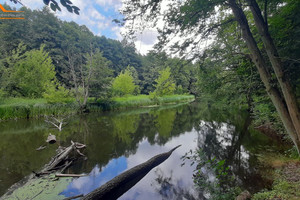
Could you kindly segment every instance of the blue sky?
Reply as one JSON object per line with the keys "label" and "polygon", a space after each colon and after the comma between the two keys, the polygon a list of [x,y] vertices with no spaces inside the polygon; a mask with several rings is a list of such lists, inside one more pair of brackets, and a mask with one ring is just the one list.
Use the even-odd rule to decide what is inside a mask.
{"label": "blue sky", "polygon": [[[56,12],[56,16],[63,20],[70,21],[74,21],[81,25],[85,25],[96,35],[103,35],[109,38],[116,39],[120,40],[122,38],[120,34],[120,27],[119,27],[111,21],[116,18],[120,18],[121,16],[118,11],[121,8],[122,4],[121,0],[73,0],[72,3],[81,9],[79,16],[75,14],[70,13],[61,5],[62,12]],[[20,0],[24,5],[32,9],[41,9],[44,5],[42,0]],[[20,7],[20,5],[17,5],[8,0],[0,0],[0,4],[6,3],[14,7]]]}
{"label": "blue sky", "polygon": [[[54,14],[59,18],[66,21],[73,21],[81,25],[85,25],[96,35],[118,40],[122,40],[122,37],[120,33],[122,29],[111,20],[118,18],[118,19],[123,16],[117,11],[122,7],[122,0],[72,0],[73,4],[80,8],[80,15],[73,14],[68,12],[63,6],[61,6],[62,10],[61,12],[58,11]],[[135,40],[136,47],[138,52],[142,54],[146,54],[152,47],[156,39],[157,34],[153,30],[147,31],[147,30],[142,34],[138,35],[136,42]],[[32,9],[42,9],[44,5],[43,0],[20,0],[24,5]],[[15,4],[8,0],[0,0],[0,4],[6,3],[11,6],[19,8],[21,5]]]}

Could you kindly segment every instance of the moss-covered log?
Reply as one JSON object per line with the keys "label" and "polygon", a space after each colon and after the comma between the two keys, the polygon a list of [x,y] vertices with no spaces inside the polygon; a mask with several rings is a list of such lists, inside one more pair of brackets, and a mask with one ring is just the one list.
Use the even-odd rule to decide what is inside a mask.
{"label": "moss-covered log", "polygon": [[179,145],[168,152],[167,152],[157,155],[153,157],[147,161],[128,170],[117,176],[103,185],[97,189],[91,192],[82,198],[84,200],[94,200],[109,199],[111,200],[116,199],[122,195],[132,187],[144,177],[149,171],[163,162],[171,155],[173,151],[182,145]]}

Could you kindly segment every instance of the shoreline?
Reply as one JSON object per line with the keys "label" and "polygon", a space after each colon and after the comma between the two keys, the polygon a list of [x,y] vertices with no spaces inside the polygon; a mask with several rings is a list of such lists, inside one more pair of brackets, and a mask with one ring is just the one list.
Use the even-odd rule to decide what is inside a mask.
{"label": "shoreline", "polygon": [[[53,104],[47,103],[45,99],[21,99],[16,98],[12,99],[5,99],[3,103],[0,106],[0,122],[4,121],[20,119],[25,119],[40,118],[46,116],[58,116],[74,114],[78,113],[79,107],[75,101],[62,102]],[[107,111],[120,110],[129,108],[148,107],[158,107],[164,105],[176,104],[181,103],[189,103],[195,100],[195,97],[192,95],[172,95],[160,97],[155,101],[150,99],[150,95],[137,95],[139,96],[118,97],[114,98],[109,101],[105,101],[101,100],[96,101],[92,99],[89,100],[87,107],[90,112],[100,112]]]}

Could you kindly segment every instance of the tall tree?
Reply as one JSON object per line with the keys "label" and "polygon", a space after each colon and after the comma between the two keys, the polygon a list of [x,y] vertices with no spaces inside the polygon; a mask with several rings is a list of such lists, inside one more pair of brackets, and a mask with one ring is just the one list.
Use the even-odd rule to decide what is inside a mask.
{"label": "tall tree", "polygon": [[2,88],[11,96],[18,96],[36,98],[40,98],[47,89],[47,87],[53,84],[55,80],[55,74],[54,67],[48,53],[44,51],[44,46],[41,46],[39,50],[34,50],[28,51],[24,53],[25,47],[21,43],[18,48],[14,51],[12,53],[11,57],[9,57],[7,62],[9,67],[6,69],[3,75]]}
{"label": "tall tree", "polygon": [[[87,54],[83,57],[80,55],[74,53],[70,50],[66,52],[68,57],[69,67],[73,82],[75,93],[75,97],[78,104],[80,108],[80,112],[87,112],[87,106],[88,96],[90,98],[91,86],[94,86],[93,90],[94,95],[99,94],[95,89],[95,86],[98,85],[99,86],[98,90],[104,89],[106,83],[107,85],[107,80],[97,80],[98,79],[107,79],[111,75],[112,71],[108,69],[109,63],[102,55],[102,53],[97,49],[94,53],[91,48],[91,52]],[[104,70],[102,75],[100,69]],[[108,77],[104,77],[103,75],[107,75]],[[103,83],[99,82],[103,81]]]}
{"label": "tall tree", "polygon": [[[204,0],[179,1],[170,3],[162,0],[151,0],[147,1],[127,1],[123,12],[127,27],[135,27],[142,19],[151,25],[155,25],[160,20],[165,20],[164,27],[159,30],[160,34],[159,39],[160,41],[157,46],[160,50],[164,48],[173,40],[174,36],[179,36],[186,40],[177,42],[172,47],[182,54],[198,57],[198,46],[201,40],[215,34],[225,25],[234,21],[240,26],[243,38],[248,49],[251,54],[251,58],[257,69],[268,94],[277,110],[286,130],[297,148],[300,155],[300,113],[294,93],[288,77],[287,77],[277,49],[270,34],[267,23],[268,13],[263,17],[262,12],[256,0],[245,0],[241,1],[231,0],[212,0],[208,1]],[[288,6],[293,4],[294,0],[286,0],[283,5],[276,1],[272,2],[276,7]],[[255,35],[251,30],[250,26],[254,26],[260,35]],[[259,48],[258,41],[262,41],[264,48]],[[272,77],[274,72],[276,80]],[[249,15],[249,8],[252,15]]]}

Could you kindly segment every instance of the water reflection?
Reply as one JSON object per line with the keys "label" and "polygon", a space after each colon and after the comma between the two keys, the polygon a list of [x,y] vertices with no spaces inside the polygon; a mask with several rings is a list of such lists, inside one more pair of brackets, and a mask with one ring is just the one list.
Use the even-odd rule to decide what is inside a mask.
{"label": "water reflection", "polygon": [[94,190],[106,182],[110,180],[122,172],[127,169],[127,163],[126,158],[123,156],[117,159],[113,159],[102,169],[97,165],[95,166],[87,177],[81,177],[77,179],[74,180],[67,188],[67,189],[62,192],[61,195],[68,196],[74,196],[82,194],[86,194]]}
{"label": "water reflection", "polygon": [[[182,162],[181,157],[191,149],[201,148],[206,154],[208,159],[216,158],[220,160],[226,159],[226,164],[230,166],[233,174],[236,178],[236,183],[251,191],[261,187],[256,181],[260,178],[255,170],[256,158],[252,153],[259,144],[248,128],[250,122],[247,113],[233,110],[227,111],[209,109],[205,106],[197,104],[151,109],[141,109],[119,112],[96,113],[69,118],[68,124],[61,132],[51,129],[41,120],[18,121],[11,124],[6,122],[0,124],[1,129],[0,152],[0,196],[11,185],[32,171],[41,168],[52,156],[57,146],[49,146],[45,151],[37,152],[35,150],[50,132],[57,135],[59,145],[68,146],[71,140],[86,144],[87,148],[84,153],[89,159],[85,161],[79,161],[65,173],[86,173],[90,176],[74,179],[61,194],[67,197],[79,194],[85,194],[95,189],[120,173],[145,161],[157,154],[168,151],[179,144],[183,145],[173,153],[171,157],[153,170],[136,185],[121,197],[120,199],[197,199],[204,195],[194,187],[193,178],[195,167],[188,164],[181,166]],[[14,142],[17,147],[13,147]]]}

